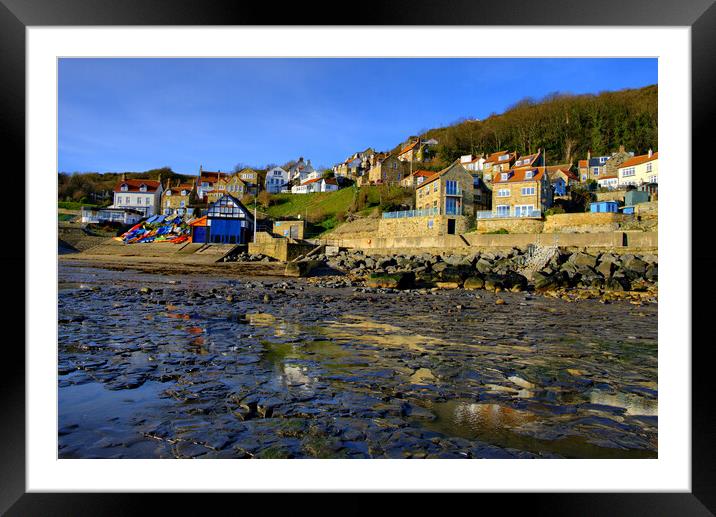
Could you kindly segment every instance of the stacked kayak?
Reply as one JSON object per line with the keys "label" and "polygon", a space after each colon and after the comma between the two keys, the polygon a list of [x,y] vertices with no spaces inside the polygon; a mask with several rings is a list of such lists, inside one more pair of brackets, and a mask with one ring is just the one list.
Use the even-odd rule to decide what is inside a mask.
{"label": "stacked kayak", "polygon": [[184,243],[190,240],[190,225],[191,221],[184,221],[180,216],[172,217],[161,215],[156,215],[150,217],[134,226],[115,240],[128,244],[160,242],[166,242],[174,244]]}

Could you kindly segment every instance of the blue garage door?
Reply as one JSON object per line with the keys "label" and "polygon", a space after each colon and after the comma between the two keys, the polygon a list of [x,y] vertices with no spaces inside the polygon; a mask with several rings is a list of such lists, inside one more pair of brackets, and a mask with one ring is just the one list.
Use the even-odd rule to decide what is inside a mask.
{"label": "blue garage door", "polygon": [[211,219],[210,236],[210,241],[213,243],[230,244],[242,244],[244,234],[240,219],[239,220]]}
{"label": "blue garage door", "polygon": [[207,243],[207,227],[203,226],[193,226],[192,242],[199,243]]}

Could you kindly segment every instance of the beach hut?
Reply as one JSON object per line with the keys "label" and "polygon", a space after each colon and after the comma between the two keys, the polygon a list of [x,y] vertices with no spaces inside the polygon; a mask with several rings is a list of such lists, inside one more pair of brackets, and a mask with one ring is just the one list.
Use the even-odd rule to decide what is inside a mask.
{"label": "beach hut", "polygon": [[254,218],[250,211],[236,198],[229,194],[225,194],[209,206],[207,212],[207,242],[221,244],[246,244],[251,240],[254,224]]}
{"label": "beach hut", "polygon": [[191,231],[192,242],[197,243],[208,243],[207,217],[203,216],[189,223]]}
{"label": "beach hut", "polygon": [[618,211],[618,203],[615,201],[599,201],[597,202],[592,202],[590,205],[590,212],[597,213],[608,213],[606,212],[617,213]]}

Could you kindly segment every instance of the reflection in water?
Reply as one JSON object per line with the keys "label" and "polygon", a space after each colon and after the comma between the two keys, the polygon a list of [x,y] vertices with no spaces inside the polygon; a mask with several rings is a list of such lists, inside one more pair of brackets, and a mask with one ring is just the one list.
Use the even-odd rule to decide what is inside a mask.
{"label": "reflection in water", "polygon": [[418,368],[410,377],[411,383],[416,384],[432,384],[436,379],[430,369],[424,368]]}
{"label": "reflection in water", "polygon": [[462,403],[455,404],[453,411],[453,420],[455,425],[469,428],[476,432],[481,432],[488,429],[500,429],[517,427],[529,421],[534,420],[535,416],[530,413],[497,404]]}
{"label": "reflection in water", "polygon": [[658,416],[658,401],[654,399],[649,399],[633,393],[609,393],[594,389],[590,393],[590,402],[596,404],[618,407],[626,409],[626,414],[632,415]]}
{"label": "reflection in water", "polygon": [[285,364],[282,366],[284,383],[288,386],[303,386],[312,384],[316,380],[308,376],[308,369],[302,366]]}
{"label": "reflection in water", "polygon": [[327,321],[322,331],[328,336],[335,339],[344,340],[365,339],[366,335],[370,335],[370,342],[376,345],[394,347],[405,347],[420,352],[427,352],[425,345],[442,345],[446,343],[441,339],[423,336],[418,334],[406,332],[406,330],[396,326],[376,322],[365,317],[346,315],[339,321]]}

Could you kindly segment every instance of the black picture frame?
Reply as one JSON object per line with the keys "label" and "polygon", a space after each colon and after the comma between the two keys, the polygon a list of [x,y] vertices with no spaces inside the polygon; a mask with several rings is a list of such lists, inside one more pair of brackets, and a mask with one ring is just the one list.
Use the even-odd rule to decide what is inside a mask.
{"label": "black picture frame", "polygon": [[[692,39],[692,150],[710,149],[709,132],[716,109],[714,56],[716,52],[716,7],[713,0],[604,0],[600,1],[550,0],[527,2],[508,0],[435,2],[429,0],[362,2],[359,8],[339,14],[338,3],[295,3],[286,5],[229,1],[202,2],[194,0],[0,0],[0,53],[2,122],[0,128],[6,148],[4,172],[17,182],[21,170],[25,184],[25,30],[26,26],[100,25],[437,25],[650,26],[691,26]],[[698,327],[708,320],[711,303],[699,303],[694,293],[692,300],[693,343],[692,354],[692,493],[568,494],[480,494],[514,510],[521,506],[533,513],[593,515],[709,515],[716,511],[716,433],[711,411],[709,357],[711,340],[696,341]],[[10,364],[0,376],[0,391],[3,403],[0,449],[0,511],[12,515],[95,515],[133,513],[150,496],[133,494],[25,494],[25,354],[16,341],[7,339],[5,360]],[[33,273],[25,268],[24,235],[2,247],[2,263],[7,271],[23,271],[26,276]],[[715,261],[706,245],[692,250],[692,271],[710,270]],[[189,510],[187,497],[174,494],[159,495],[164,511]],[[693,238],[699,235],[697,228],[708,220],[707,207],[696,203],[692,191]],[[24,305],[18,296],[6,316],[8,322],[24,320]],[[708,275],[699,277],[699,292],[713,292],[714,279]],[[353,511],[370,512],[373,505],[360,497],[351,506]],[[411,497],[408,506],[423,507],[425,497]],[[301,498],[292,497],[293,503],[302,507]],[[688,163],[681,174],[692,173]],[[19,285],[13,293],[25,292]]]}

